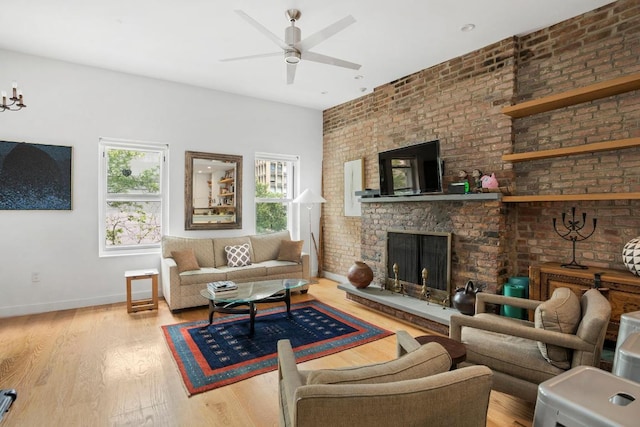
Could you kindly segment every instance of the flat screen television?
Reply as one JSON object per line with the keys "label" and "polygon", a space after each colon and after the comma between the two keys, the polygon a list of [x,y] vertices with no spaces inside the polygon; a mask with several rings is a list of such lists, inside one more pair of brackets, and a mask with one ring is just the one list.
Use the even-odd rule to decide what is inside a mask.
{"label": "flat screen television", "polygon": [[439,140],[427,142],[378,153],[379,163],[380,191],[381,196],[394,196],[442,193],[443,163],[440,158]]}

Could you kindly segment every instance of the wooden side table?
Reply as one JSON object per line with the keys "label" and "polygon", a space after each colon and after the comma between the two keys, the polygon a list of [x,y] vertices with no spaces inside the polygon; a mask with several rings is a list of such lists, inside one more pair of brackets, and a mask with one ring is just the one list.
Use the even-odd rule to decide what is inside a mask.
{"label": "wooden side table", "polygon": [[[153,310],[158,308],[158,269],[148,269],[146,270],[134,270],[125,272],[127,297],[127,309],[128,313],[144,310]],[[152,294],[151,298],[143,299],[132,301],[132,293],[131,288],[133,280],[140,280],[143,279],[151,279],[152,283]]]}
{"label": "wooden side table", "polygon": [[444,347],[449,354],[452,360],[451,370],[456,369],[458,364],[466,360],[466,348],[464,344],[450,338],[436,335],[425,335],[423,336],[414,337],[416,341],[423,345],[432,342],[436,342]]}

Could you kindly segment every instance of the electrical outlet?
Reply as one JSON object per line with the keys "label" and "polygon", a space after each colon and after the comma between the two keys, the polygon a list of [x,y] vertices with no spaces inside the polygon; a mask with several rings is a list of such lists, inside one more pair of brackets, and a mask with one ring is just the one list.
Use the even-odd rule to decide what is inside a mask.
{"label": "electrical outlet", "polygon": [[40,281],[40,273],[38,272],[32,272],[31,277],[32,284],[33,283],[39,283]]}

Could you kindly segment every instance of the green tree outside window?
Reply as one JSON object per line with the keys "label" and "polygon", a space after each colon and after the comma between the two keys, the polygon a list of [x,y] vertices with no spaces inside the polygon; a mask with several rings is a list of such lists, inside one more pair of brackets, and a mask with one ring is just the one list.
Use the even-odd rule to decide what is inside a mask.
{"label": "green tree outside window", "polygon": [[[256,205],[256,226],[258,234],[282,231],[287,229],[287,208],[283,203],[275,202],[258,202]],[[256,189],[256,198],[282,199],[285,196],[281,193],[269,192],[267,184],[256,181],[255,187]]]}
{"label": "green tree outside window", "polygon": [[[158,194],[160,190],[160,153],[121,149],[108,149],[107,154],[108,160],[107,183],[107,190],[108,196],[105,235],[107,246],[120,246],[159,243],[161,238],[160,203],[153,200],[145,200],[144,196]],[[137,196],[140,200],[130,200]]]}

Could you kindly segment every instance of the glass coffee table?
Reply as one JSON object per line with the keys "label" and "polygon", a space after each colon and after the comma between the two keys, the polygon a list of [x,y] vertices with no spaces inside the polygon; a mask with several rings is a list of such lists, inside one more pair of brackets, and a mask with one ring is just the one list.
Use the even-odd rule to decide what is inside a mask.
{"label": "glass coffee table", "polygon": [[291,291],[301,287],[309,283],[308,281],[300,279],[279,279],[273,280],[239,283],[237,291],[214,294],[207,289],[200,290],[201,295],[209,300],[209,324],[212,324],[214,312],[241,314],[250,314],[250,335],[254,334],[255,317],[257,312],[257,304],[262,303],[285,302],[287,309],[287,314],[290,314],[291,298],[290,299]]}

